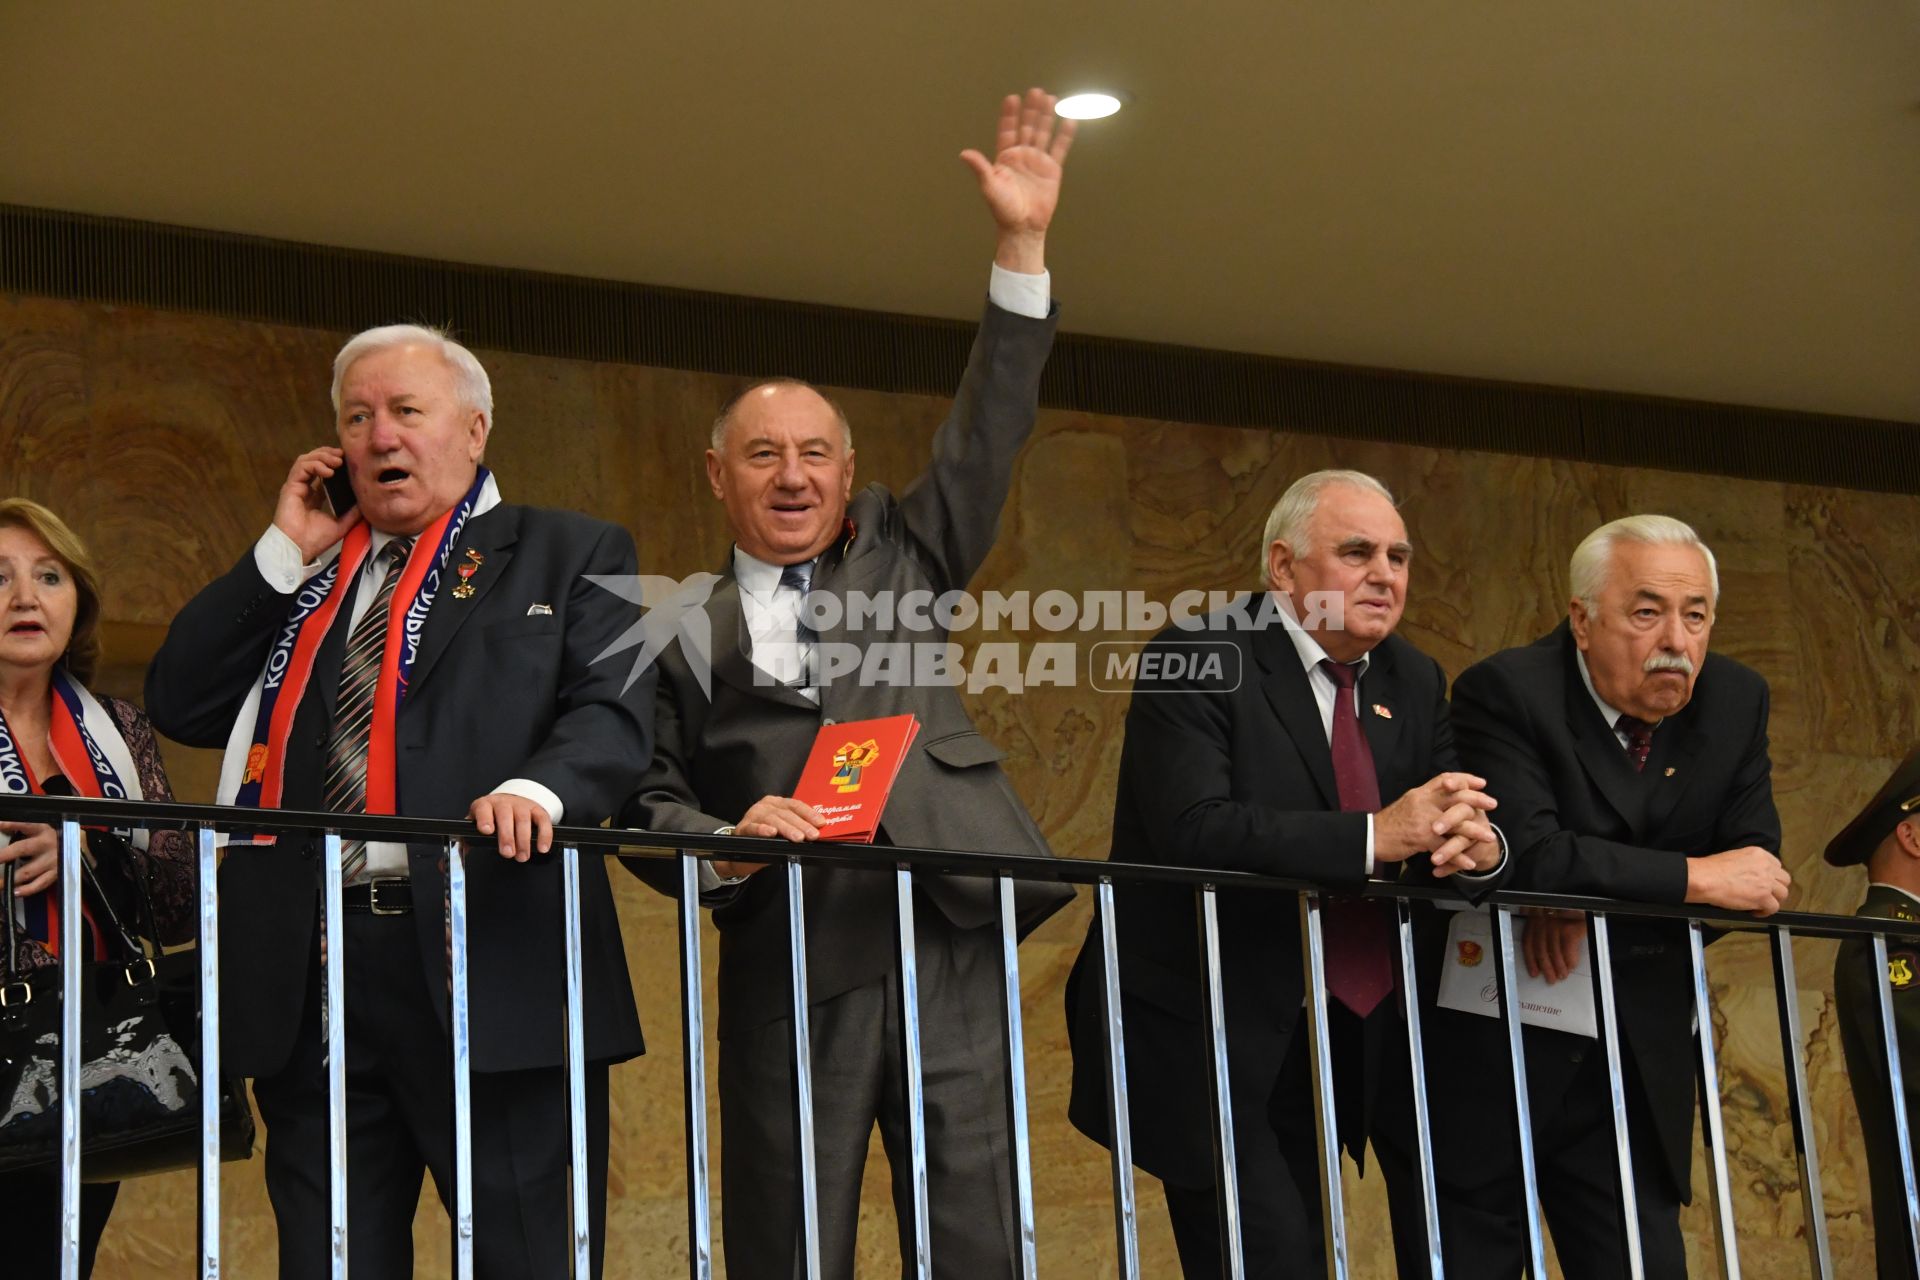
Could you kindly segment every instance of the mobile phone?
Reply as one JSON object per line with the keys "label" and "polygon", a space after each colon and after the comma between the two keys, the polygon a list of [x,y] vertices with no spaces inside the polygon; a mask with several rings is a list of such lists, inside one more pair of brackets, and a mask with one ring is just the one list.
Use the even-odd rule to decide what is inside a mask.
{"label": "mobile phone", "polygon": [[357,500],[348,471],[344,463],[332,475],[323,480],[323,485],[333,513],[337,517],[343,516],[356,505]]}

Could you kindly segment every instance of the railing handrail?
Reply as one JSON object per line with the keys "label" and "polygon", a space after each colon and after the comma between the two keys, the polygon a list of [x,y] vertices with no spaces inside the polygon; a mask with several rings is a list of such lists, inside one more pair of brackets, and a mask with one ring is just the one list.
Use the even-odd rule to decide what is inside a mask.
{"label": "railing handrail", "polygon": [[[1002,875],[1079,884],[1154,883],[1291,893],[1313,892],[1378,899],[1459,903],[1459,894],[1447,886],[1377,881],[1360,885],[1271,876],[1263,873],[1080,858],[887,845],[881,846],[643,830],[638,828],[556,826],[552,843],[625,856],[669,857],[683,851],[696,856],[861,866],[893,870],[905,864],[922,871],[992,878]],[[456,840],[487,841],[468,820],[337,813],[54,795],[0,794],[0,820],[54,822],[69,817],[85,823],[105,821],[161,829],[213,828],[279,834],[317,834],[330,831],[358,839],[445,843]],[[1644,918],[1703,922],[1730,929],[1761,931],[1784,928],[1805,936],[1841,938],[1900,933],[1897,921],[1826,913],[1781,911],[1763,918],[1705,905],[1649,903],[1602,897],[1501,889],[1479,897],[1475,905],[1548,908]]]}

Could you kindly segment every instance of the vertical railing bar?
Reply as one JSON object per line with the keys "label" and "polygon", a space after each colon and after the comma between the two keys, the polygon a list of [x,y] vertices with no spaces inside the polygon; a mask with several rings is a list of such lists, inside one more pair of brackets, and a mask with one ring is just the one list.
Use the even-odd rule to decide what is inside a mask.
{"label": "vertical railing bar", "polygon": [[1200,887],[1198,902],[1201,930],[1201,947],[1205,978],[1211,1067],[1210,1076],[1215,1146],[1215,1172],[1223,1244],[1228,1280],[1245,1280],[1245,1262],[1232,1108],[1216,888],[1211,884]]}
{"label": "vertical railing bar", "polygon": [[896,869],[896,900],[898,932],[901,1021],[909,1141],[910,1179],[913,1189],[913,1226],[914,1254],[911,1272],[921,1280],[931,1280],[930,1214],[928,1200],[928,1175],[919,1015],[916,941],[913,896],[913,874],[905,864]]}
{"label": "vertical railing bar", "polygon": [[1431,1126],[1424,1063],[1424,1051],[1413,930],[1413,917],[1410,903],[1403,899],[1395,901],[1402,977],[1401,986],[1405,1006],[1418,1161],[1427,1235],[1428,1272],[1432,1280],[1442,1280],[1444,1269],[1437,1191],[1435,1182]]}
{"label": "vertical railing bar", "polygon": [[1606,1059],[1610,1106],[1614,1129],[1623,1236],[1631,1280],[1644,1280],[1644,1259],[1639,1227],[1624,1079],[1611,960],[1610,931],[1604,912],[1595,912],[1591,914],[1592,959],[1598,998],[1596,1002]]}
{"label": "vertical railing bar", "polygon": [[201,1280],[218,1280],[221,1260],[220,1236],[221,1232],[221,1091],[217,857],[216,834],[210,823],[198,827],[197,872],[199,926],[197,943],[201,1005],[200,1046],[201,1120],[199,1253]]}
{"label": "vertical railing bar", "polygon": [[574,1280],[591,1280],[590,1182],[587,1149],[585,1031],[584,1024],[582,919],[579,848],[571,844],[563,847],[563,906],[566,953],[566,1051],[571,1179],[571,1255]]}
{"label": "vertical railing bar", "polygon": [[810,1032],[803,877],[800,863],[790,858],[786,863],[789,939],[790,943],[794,1088],[795,1092],[796,1146],[800,1178],[803,1280],[821,1280],[821,1268],[817,1179],[812,1092]]}
{"label": "vertical railing bar", "polygon": [[323,1025],[327,1064],[330,1231],[330,1273],[334,1280],[346,1280],[348,1260],[346,1057],[344,972],[342,841],[337,831],[327,831],[323,841],[323,933],[325,952],[323,971]]}
{"label": "vertical railing bar", "polygon": [[1096,888],[1096,907],[1102,935],[1103,971],[1102,1005],[1106,1026],[1106,1060],[1108,1083],[1109,1144],[1113,1187],[1118,1271],[1123,1280],[1140,1280],[1140,1262],[1137,1231],[1137,1211],[1132,1159],[1113,881],[1102,877]]}
{"label": "vertical railing bar", "polygon": [[1492,936],[1495,943],[1502,1018],[1507,1038],[1515,1102],[1530,1275],[1539,1278],[1547,1275],[1530,1099],[1525,1058],[1523,1027],[1517,981],[1516,949],[1510,908],[1495,906]]}
{"label": "vertical railing bar", "polygon": [[684,1077],[686,1116],[689,1234],[689,1271],[694,1280],[711,1280],[712,1264],[705,1056],[703,971],[701,958],[699,860],[684,852],[678,855],[680,872],[679,917]]}
{"label": "vertical railing bar", "polygon": [[[84,874],[81,851],[81,827],[76,819],[62,819],[58,874],[61,914],[58,956],[62,981],[59,1090],[61,1146],[61,1275],[64,1280],[79,1280],[80,1266],[82,999],[82,977],[87,952],[82,912]],[[13,903],[3,903],[0,907],[12,911]]]}
{"label": "vertical railing bar", "polygon": [[1037,1280],[1037,1243],[1035,1226],[1023,1032],[1023,1026],[1014,885],[1012,877],[1003,873],[997,877],[1003,975],[1003,989],[1009,1086],[1008,1107],[1018,1243],[1020,1280]]}
{"label": "vertical railing bar", "polygon": [[1740,1272],[1727,1161],[1726,1142],[1719,1091],[1716,1048],[1714,1042],[1711,998],[1704,957],[1704,940],[1701,922],[1689,920],[1689,942],[1702,1106],[1705,1114],[1705,1134],[1711,1165],[1710,1190],[1723,1280],[1739,1280]]}
{"label": "vertical railing bar", "polygon": [[1913,1118],[1907,1112],[1900,1052],[1891,999],[1886,934],[1872,934],[1880,1028],[1888,1071],[1889,1090],[1907,1214],[1907,1243],[1916,1272],[1920,1272],[1920,1195],[1916,1195],[1916,1182],[1911,1138]]}
{"label": "vertical railing bar", "polygon": [[1313,1093],[1321,1157],[1320,1168],[1327,1273],[1331,1280],[1346,1280],[1348,1264],[1340,1147],[1332,1066],[1322,906],[1318,893],[1301,894],[1302,941],[1308,986],[1307,1001],[1309,1047],[1313,1057]]}
{"label": "vertical railing bar", "polygon": [[1779,1022],[1789,1106],[1801,1185],[1810,1271],[1815,1280],[1828,1280],[1832,1273],[1830,1250],[1819,1171],[1815,1132],[1808,1095],[1801,1047],[1802,1033],[1790,930],[1777,928],[1770,931]]}
{"label": "vertical railing bar", "polygon": [[462,841],[454,840],[447,842],[449,958],[454,1117],[454,1194],[453,1233],[454,1274],[458,1280],[472,1280],[474,1269],[473,1151],[470,1046],[469,946],[466,874]]}

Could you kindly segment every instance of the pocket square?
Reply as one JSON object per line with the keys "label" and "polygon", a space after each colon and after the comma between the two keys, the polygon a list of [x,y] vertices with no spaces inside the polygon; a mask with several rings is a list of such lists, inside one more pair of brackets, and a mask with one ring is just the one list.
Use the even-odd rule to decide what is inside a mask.
{"label": "pocket square", "polygon": [[532,603],[528,608],[526,616],[553,616],[553,610],[550,604],[542,603]]}

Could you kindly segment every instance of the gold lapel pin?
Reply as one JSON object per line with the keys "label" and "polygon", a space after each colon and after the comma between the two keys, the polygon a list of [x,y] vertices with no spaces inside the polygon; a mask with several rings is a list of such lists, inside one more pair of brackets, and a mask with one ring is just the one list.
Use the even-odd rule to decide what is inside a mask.
{"label": "gold lapel pin", "polygon": [[1669,778],[1675,775],[1675,767],[1669,766],[1664,769],[1664,776]]}
{"label": "gold lapel pin", "polygon": [[1384,719],[1392,719],[1392,714],[1389,708],[1382,704],[1376,703],[1372,705],[1372,709],[1376,715]]}

